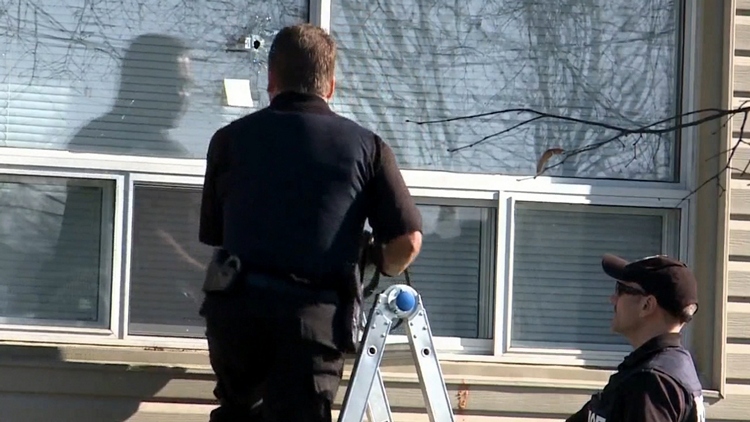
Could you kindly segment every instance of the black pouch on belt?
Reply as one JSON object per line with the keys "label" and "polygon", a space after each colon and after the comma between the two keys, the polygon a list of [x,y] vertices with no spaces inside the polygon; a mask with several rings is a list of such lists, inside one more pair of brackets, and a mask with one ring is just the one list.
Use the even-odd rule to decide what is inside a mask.
{"label": "black pouch on belt", "polygon": [[229,289],[237,280],[240,274],[241,268],[241,264],[240,259],[236,256],[231,254],[223,248],[216,248],[207,268],[202,289],[206,293],[223,292]]}

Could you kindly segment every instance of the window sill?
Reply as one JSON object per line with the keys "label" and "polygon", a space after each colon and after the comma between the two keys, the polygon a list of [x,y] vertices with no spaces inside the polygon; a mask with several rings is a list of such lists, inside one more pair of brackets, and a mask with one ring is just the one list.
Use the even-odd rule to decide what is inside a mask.
{"label": "window sill", "polygon": [[[2,342],[0,346],[0,367],[5,366],[37,368],[42,367],[52,368],[70,364],[107,367],[121,365],[126,367],[128,372],[138,371],[149,372],[167,372],[178,370],[181,375],[190,374],[213,375],[206,350],[186,349],[175,349],[123,346],[100,346],[20,343]],[[613,370],[566,366],[513,364],[487,361],[487,356],[475,356],[476,360],[467,359],[464,355],[461,359],[441,359],[441,368],[447,385],[460,389],[472,387],[492,387],[519,388],[557,394],[567,393],[587,395],[599,390],[605,386]],[[418,388],[418,380],[411,357],[404,353],[386,353],[383,359],[381,369],[384,380],[390,383],[402,384],[408,388]],[[711,403],[724,399],[718,391],[704,389],[704,397]],[[348,381],[354,361],[349,357],[345,368],[344,381]]]}

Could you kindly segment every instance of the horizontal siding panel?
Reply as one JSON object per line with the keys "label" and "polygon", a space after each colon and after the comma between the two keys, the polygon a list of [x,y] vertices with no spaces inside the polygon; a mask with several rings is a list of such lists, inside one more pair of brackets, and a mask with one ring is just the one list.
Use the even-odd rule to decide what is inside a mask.
{"label": "horizontal siding panel", "polygon": [[[730,208],[730,212],[734,217],[745,216],[750,216],[750,180],[738,179],[732,179],[730,183],[730,191],[731,195]],[[743,152],[750,153],[750,148],[743,148]],[[749,154],[746,158],[750,158]]]}
{"label": "horizontal siding panel", "polygon": [[736,10],[739,12],[750,12],[750,0],[736,0]]}
{"label": "horizontal siding panel", "polygon": [[727,345],[727,369],[726,367],[727,378],[732,382],[750,383],[750,345],[742,344],[733,344],[731,343]]}
{"label": "horizontal siding panel", "polygon": [[98,396],[74,397],[67,395],[61,395],[6,393],[0,393],[0,406],[3,422],[72,422],[76,421],[147,422],[205,422],[207,418],[204,412],[199,413],[193,412],[180,405],[174,405],[173,411],[146,412],[141,409],[141,402],[134,400],[118,399]]}
{"label": "horizontal siding panel", "polygon": [[750,17],[746,16],[735,16],[735,50],[750,50]]}
{"label": "horizontal siding panel", "polygon": [[745,221],[731,220],[729,224],[729,256],[750,256],[750,221]]}
{"label": "horizontal siding panel", "polygon": [[[3,393],[0,397],[0,406],[3,410],[3,422],[79,422],[84,414],[87,420],[98,421],[155,422],[204,422],[213,405],[176,404],[172,403],[148,403],[97,396],[81,397],[72,397],[68,395],[11,394]],[[470,391],[468,397],[469,407],[482,405],[488,409],[482,413],[489,416],[461,416],[461,422],[494,422],[513,421],[542,422],[563,421],[564,417],[576,411],[588,398],[587,394],[541,392],[530,389],[497,388],[492,390]],[[708,420],[735,421],[746,420],[746,409],[750,408],[750,395],[730,394],[728,398],[707,406]],[[419,391],[411,387],[394,388],[390,386],[394,399],[391,403],[395,409],[406,403],[414,403],[422,400]],[[400,422],[427,422],[427,417],[416,410],[408,412],[404,411],[394,414],[394,420]],[[457,390],[451,388],[450,397],[455,397]],[[334,418],[339,413],[334,411]]]}
{"label": "horizontal siding panel", "polygon": [[731,394],[726,398],[707,406],[707,422],[718,421],[748,421],[748,413],[750,410],[750,395],[742,394]]}
{"label": "horizontal siding panel", "polygon": [[[750,145],[741,144],[736,150],[733,156],[732,167],[732,174],[736,176],[743,170],[750,160]],[[731,143],[728,147],[729,149],[737,144],[740,131],[744,117],[744,113],[739,113],[732,116],[731,123],[731,129],[733,136]],[[746,107],[750,107],[750,90],[743,92],[738,92],[734,95],[741,95],[733,97],[732,104],[732,108]],[[743,133],[743,141],[750,141],[750,113]],[[750,86],[750,74],[741,80],[735,79],[735,85],[741,83]],[[746,63],[748,66],[742,66],[745,70],[750,71],[750,57],[746,58],[736,58],[743,59],[742,63]],[[720,120],[722,124],[727,121],[725,117]],[[707,113],[699,115],[703,117],[711,115]],[[720,158],[727,158],[723,156]]]}
{"label": "horizontal siding panel", "polygon": [[[750,161],[750,146],[742,144],[738,147],[733,155],[731,172],[732,176],[750,178],[750,166],[747,165]],[[750,139],[750,117],[749,120],[748,127],[746,131],[746,138]],[[737,137],[733,138],[731,147],[735,145],[737,141]],[[750,183],[750,180],[741,180],[745,183]]]}
{"label": "horizontal siding panel", "polygon": [[730,302],[727,307],[727,337],[730,339],[737,339],[750,340],[750,304],[742,303]]}
{"label": "horizontal siding panel", "polygon": [[744,262],[730,261],[728,264],[728,295],[731,297],[737,297],[746,298],[750,297],[750,263]]}
{"label": "horizontal siding panel", "polygon": [[[53,366],[23,367],[0,367],[0,407],[3,411],[3,422],[53,421],[57,422],[80,421],[83,414],[88,420],[141,422],[204,421],[214,405],[211,399],[212,385],[208,371],[173,370],[166,368],[140,370],[126,365],[91,365],[57,364]],[[474,416],[461,419],[467,422],[482,422],[510,420],[541,422],[560,421],[580,408],[593,391],[586,389],[557,389],[487,384],[468,386],[468,407],[464,413],[490,415],[498,419],[486,419]],[[396,415],[396,421],[427,421],[420,413],[424,407],[421,394],[415,381],[386,382],[390,404],[404,413]],[[750,406],[750,395],[739,394],[747,389],[731,388],[727,399],[710,405],[708,409],[709,420],[745,420],[746,411]],[[730,349],[729,374],[743,365],[747,367],[744,349],[733,345]],[[449,382],[448,388],[452,403],[456,408],[458,392],[464,388],[459,382]],[[336,405],[340,407],[345,391],[343,384],[337,394]]]}
{"label": "horizontal siding panel", "polygon": [[[204,422],[213,405],[176,404],[170,403],[142,403],[97,397],[77,397],[48,395],[0,394],[0,406],[3,410],[3,422],[77,422],[84,420],[103,421],[146,422]],[[540,414],[539,407],[559,406],[560,410],[580,407],[588,396],[575,394],[553,394],[549,393],[537,394],[527,392],[505,391],[469,392],[469,401],[493,402],[498,411],[489,416],[466,415],[459,418],[463,422],[507,422],[511,421],[532,422],[545,422],[562,421],[568,412],[547,416]],[[746,409],[750,408],[750,395],[735,395],[707,407],[708,420],[735,421],[746,420]],[[394,422],[428,422],[427,418],[424,414],[402,412],[394,413]],[[410,391],[409,396],[416,395],[418,391]],[[338,412],[334,410],[334,418],[338,416]],[[521,408],[529,409],[520,412]]]}
{"label": "horizontal siding panel", "polygon": [[[3,410],[2,422],[79,422],[83,420],[89,421],[136,422],[205,422],[214,406],[170,403],[148,403],[126,402],[99,397],[73,398],[65,396],[10,394],[1,394],[0,399],[0,406]],[[563,416],[551,417],[544,417],[532,412],[520,413],[502,412],[492,416],[464,415],[459,418],[463,422],[509,422],[513,421],[534,422],[554,422],[563,420]],[[393,422],[429,422],[428,418],[424,412],[395,412]],[[332,412],[335,420],[338,416],[338,409]],[[505,400],[512,400],[512,396],[508,396]],[[533,408],[530,401],[528,407]]]}
{"label": "horizontal siding panel", "polygon": [[[735,91],[731,104],[733,109],[737,109],[741,107],[750,107],[750,91]],[[742,122],[744,117],[744,113],[737,113],[732,116],[732,128],[733,133],[737,134],[742,126]],[[750,57],[736,57],[735,61],[740,60],[741,63],[746,63],[749,68],[750,66]],[[750,135],[750,115],[746,124],[745,133],[746,134]],[[706,112],[705,114],[701,114],[700,117],[710,116],[713,112]],[[721,123],[725,122],[725,118],[721,118]],[[739,66],[735,62],[735,67]],[[739,83],[736,79],[735,84]],[[747,139],[747,135],[743,138]]]}
{"label": "horizontal siding panel", "polygon": [[214,399],[212,392],[214,386],[213,375],[207,371],[193,372],[175,368],[143,369],[134,366],[120,365],[59,364],[61,365],[39,365],[34,367],[22,365],[0,367],[0,393],[11,393],[57,394],[64,393],[77,396],[106,396],[111,397],[166,400],[189,398],[196,401],[210,401]]}
{"label": "horizontal siding panel", "polygon": [[[734,61],[734,90],[740,92],[750,92],[750,57],[740,56],[735,56]],[[747,49],[750,50],[750,44],[748,44]],[[743,48],[737,46],[738,50]]]}

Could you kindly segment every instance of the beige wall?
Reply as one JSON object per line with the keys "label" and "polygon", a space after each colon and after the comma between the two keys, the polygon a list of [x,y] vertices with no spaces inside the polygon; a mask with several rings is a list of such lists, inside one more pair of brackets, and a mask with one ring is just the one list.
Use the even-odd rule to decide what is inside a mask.
{"label": "beige wall", "polygon": [[[205,352],[184,350],[148,350],[141,348],[4,344],[0,348],[0,418],[3,422],[134,421],[205,421],[212,406],[212,376]],[[750,177],[735,174],[729,182],[730,195],[720,195],[715,184],[709,184],[699,194],[696,258],[696,271],[703,282],[702,292],[703,306],[695,323],[696,357],[709,381],[709,421],[750,420]],[[465,362],[444,362],[443,368],[454,405],[458,409],[458,392],[466,399],[458,413],[465,422],[562,420],[581,406],[592,392],[604,385],[610,373],[603,370]],[[701,107],[724,107],[732,101],[750,100],[750,0],[737,0],[738,11],[747,15],[736,17],[736,37],[732,38],[733,1],[705,0],[706,7],[699,14],[701,22]],[[407,355],[394,352],[386,357],[383,367],[392,406],[398,409],[397,421],[426,421],[421,397]],[[715,174],[721,163],[704,160],[723,149],[722,139],[730,138],[715,121],[700,128],[699,176],[702,180]],[[743,167],[750,158],[750,146],[741,149],[736,156],[734,167]],[[733,72],[730,51],[732,42],[736,43]],[[729,86],[734,75],[734,99]],[[725,245],[729,255],[727,275]]]}
{"label": "beige wall", "polygon": [[[742,401],[750,406],[750,174],[742,173],[750,159],[750,146],[742,145],[736,152],[732,167],[730,186],[728,253],[727,354],[727,398],[731,401]],[[737,0],[736,5],[733,65],[733,106],[739,106],[742,102],[750,100],[750,0]],[[738,115],[732,121],[732,141],[730,147],[737,143],[741,129],[743,115]],[[750,419],[750,409],[746,408],[746,419]],[[748,124],[746,133],[750,133],[750,124]]]}

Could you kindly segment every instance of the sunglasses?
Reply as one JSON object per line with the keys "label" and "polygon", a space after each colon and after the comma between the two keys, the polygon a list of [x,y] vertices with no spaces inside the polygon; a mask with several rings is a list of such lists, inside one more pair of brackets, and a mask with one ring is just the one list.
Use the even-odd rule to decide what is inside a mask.
{"label": "sunglasses", "polygon": [[649,295],[642,290],[634,287],[629,286],[617,280],[616,285],[616,292],[617,296],[625,295],[646,296]]}

